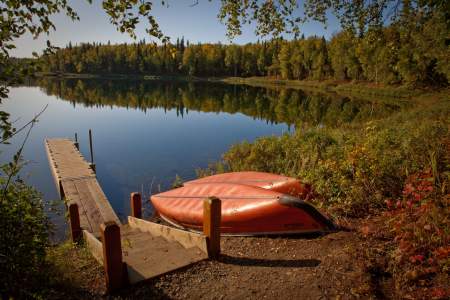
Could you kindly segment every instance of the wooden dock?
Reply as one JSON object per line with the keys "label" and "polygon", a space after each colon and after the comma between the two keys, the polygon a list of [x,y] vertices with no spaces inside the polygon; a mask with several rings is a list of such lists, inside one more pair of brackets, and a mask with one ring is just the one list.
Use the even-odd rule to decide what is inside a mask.
{"label": "wooden dock", "polygon": [[[82,240],[99,263],[103,265],[105,270],[105,280],[109,291],[114,291],[129,283],[133,284],[145,280],[167,273],[205,259],[216,257],[220,251],[218,227],[208,225],[217,222],[217,215],[210,214],[218,209],[205,209],[205,234],[200,234],[189,232],[143,220],[141,211],[142,201],[138,193],[131,194],[131,203],[132,211],[127,224],[122,224],[108,201],[97,180],[96,175],[91,166],[83,157],[72,140],[66,139],[46,139],[45,144],[52,173],[62,199],[65,199],[69,211],[70,229],[73,240],[77,242]],[[209,204],[220,208],[220,199],[210,199],[204,203],[206,208]]]}
{"label": "wooden dock", "polygon": [[113,222],[120,224],[119,220],[96,179],[96,175],[88,163],[84,159],[72,141],[67,139],[48,139],[45,144],[52,173],[56,181],[61,198],[66,199],[68,206],[73,203],[78,204],[80,219],[80,226],[85,229],[97,237],[100,237],[99,227],[100,223]]}

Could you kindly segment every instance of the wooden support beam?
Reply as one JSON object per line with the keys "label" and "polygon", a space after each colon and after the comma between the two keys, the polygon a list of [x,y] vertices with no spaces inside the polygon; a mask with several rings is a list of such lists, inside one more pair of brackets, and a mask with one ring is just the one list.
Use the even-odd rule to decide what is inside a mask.
{"label": "wooden support beam", "polygon": [[79,146],[78,137],[77,133],[75,133],[75,143],[74,144],[77,149],[78,150],[79,150]]}
{"label": "wooden support beam", "polygon": [[92,131],[93,130],[89,129],[89,139],[90,151],[91,163],[89,164],[94,173],[96,173],[96,166],[94,162],[93,146]]}
{"label": "wooden support beam", "polygon": [[79,214],[78,205],[75,203],[70,203],[69,206],[69,217],[72,240],[75,243],[79,242],[82,236],[82,230],[80,224],[80,218]]}
{"label": "wooden support beam", "polygon": [[110,293],[114,292],[125,286],[127,276],[126,275],[126,269],[123,264],[121,242],[120,228],[114,221],[100,224],[100,229],[102,238],[103,250],[103,264],[105,272],[105,278],[107,290]]}
{"label": "wooden support beam", "polygon": [[220,254],[220,236],[221,214],[221,200],[215,197],[211,197],[204,200],[203,223],[203,231],[207,239],[208,257],[212,259],[217,259]]}
{"label": "wooden support beam", "polygon": [[142,203],[141,194],[136,192],[132,193],[131,192],[130,200],[131,212],[131,216],[137,218],[141,219],[142,217]]}

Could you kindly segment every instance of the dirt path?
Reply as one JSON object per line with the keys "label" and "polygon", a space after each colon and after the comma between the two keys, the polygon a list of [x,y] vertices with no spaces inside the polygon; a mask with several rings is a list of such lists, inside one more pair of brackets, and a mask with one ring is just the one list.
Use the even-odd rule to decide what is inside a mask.
{"label": "dirt path", "polygon": [[261,238],[247,237],[228,237],[222,239],[222,256],[219,262],[209,261],[201,262],[184,270],[167,275],[148,283],[141,285],[136,289],[124,292],[123,296],[133,298],[139,298],[151,295],[162,298],[185,299],[328,299],[350,299],[365,295],[370,292],[369,279],[363,272],[360,265],[352,259],[352,254],[361,242],[354,232],[339,232],[320,237]]}

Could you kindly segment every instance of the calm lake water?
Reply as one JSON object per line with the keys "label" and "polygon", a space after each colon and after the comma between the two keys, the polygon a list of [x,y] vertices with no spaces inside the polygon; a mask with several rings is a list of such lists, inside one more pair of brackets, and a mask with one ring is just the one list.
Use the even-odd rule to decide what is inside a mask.
{"label": "calm lake water", "polygon": [[[334,95],[312,94],[297,90],[253,87],[202,82],[197,83],[177,82],[77,79],[64,80],[54,79],[45,79],[28,86],[11,88],[9,99],[2,104],[3,110],[9,112],[16,128],[21,127],[48,104],[47,109],[36,124],[24,149],[24,157],[28,162],[22,173],[23,178],[42,192],[46,200],[57,200],[58,196],[50,171],[44,147],[44,139],[54,137],[74,138],[74,132],[78,133],[81,152],[89,159],[88,130],[93,129],[94,158],[97,168],[98,180],[116,212],[124,219],[129,213],[129,193],[135,191],[142,191],[146,200],[151,193],[169,189],[177,174],[185,181],[196,177],[195,169],[207,167],[209,163],[217,161],[231,145],[245,140],[252,141],[258,137],[294,132],[296,126],[345,126],[359,121],[386,115],[396,110],[396,107]],[[0,145],[1,162],[9,161],[24,139],[24,134],[19,134],[11,140],[11,145]],[[56,224],[63,224],[63,218],[49,212]],[[59,226],[59,236],[64,226]]]}

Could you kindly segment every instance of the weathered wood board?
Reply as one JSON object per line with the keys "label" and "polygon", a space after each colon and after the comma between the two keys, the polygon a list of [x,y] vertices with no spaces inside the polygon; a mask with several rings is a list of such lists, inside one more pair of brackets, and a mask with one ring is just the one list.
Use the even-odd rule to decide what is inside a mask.
{"label": "weathered wood board", "polygon": [[86,230],[83,230],[83,235],[86,247],[87,247],[92,255],[97,261],[100,265],[103,265],[103,248],[102,244],[96,237]]}
{"label": "weathered wood board", "polygon": [[99,238],[99,227],[101,223],[113,221],[120,225],[120,221],[115,213],[98,182],[95,174],[71,140],[67,139],[47,139],[45,143],[51,169],[56,182],[59,188],[60,196],[69,202],[74,202],[78,204],[80,219],[80,224],[82,228],[88,231]]}
{"label": "weathered wood board", "polygon": [[95,177],[95,174],[90,167],[88,162],[86,162],[81,154],[70,139],[47,139],[45,142],[47,152],[50,164],[54,177],[59,181],[67,179],[78,179],[86,177]]}

